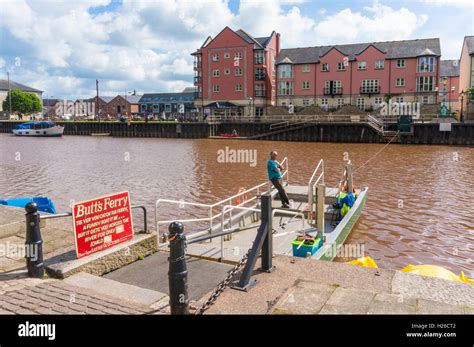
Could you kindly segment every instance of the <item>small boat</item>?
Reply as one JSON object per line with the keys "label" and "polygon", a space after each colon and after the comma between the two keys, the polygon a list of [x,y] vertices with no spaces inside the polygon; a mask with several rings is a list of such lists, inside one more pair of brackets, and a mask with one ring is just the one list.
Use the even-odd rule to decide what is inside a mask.
{"label": "small boat", "polygon": [[38,211],[47,212],[47,213],[56,214],[56,208],[53,202],[50,198],[43,196],[37,196],[32,198],[13,198],[4,200],[0,200],[0,205],[12,206],[17,207],[24,208],[28,203],[33,202],[37,204]]}
{"label": "small boat", "polygon": [[239,137],[239,134],[237,133],[224,133],[220,134],[220,137],[232,138],[233,137]]}
{"label": "small boat", "polygon": [[91,136],[110,136],[110,133],[91,133]]}
{"label": "small boat", "polygon": [[25,136],[48,137],[58,137],[63,135],[64,130],[64,126],[57,125],[53,122],[45,121],[31,121],[33,122],[28,122],[17,125],[12,131],[14,135],[19,136]]}

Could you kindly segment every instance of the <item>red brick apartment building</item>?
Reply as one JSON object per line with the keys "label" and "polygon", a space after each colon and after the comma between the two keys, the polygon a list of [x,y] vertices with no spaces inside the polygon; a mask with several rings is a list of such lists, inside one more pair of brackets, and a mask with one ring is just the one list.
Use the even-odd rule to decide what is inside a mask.
{"label": "red brick apartment building", "polygon": [[200,48],[192,54],[195,58],[194,67],[195,72],[194,83],[197,88],[195,102],[195,106],[204,110],[204,114],[253,115],[263,115],[268,106],[275,105],[276,99],[276,81],[275,60],[280,50],[280,35],[274,31],[267,37],[254,37],[242,30],[234,31],[226,26],[215,38],[208,37]]}
{"label": "red brick apartment building", "polygon": [[369,110],[375,108],[384,100],[384,96],[388,94],[397,102],[419,102],[423,104],[435,104],[437,100],[437,89],[440,72],[440,42],[438,38],[426,39],[366,43],[287,49],[282,49],[277,58],[277,105],[281,106],[285,105],[304,106],[317,105],[328,109],[340,107],[344,105],[354,105],[363,110]]}

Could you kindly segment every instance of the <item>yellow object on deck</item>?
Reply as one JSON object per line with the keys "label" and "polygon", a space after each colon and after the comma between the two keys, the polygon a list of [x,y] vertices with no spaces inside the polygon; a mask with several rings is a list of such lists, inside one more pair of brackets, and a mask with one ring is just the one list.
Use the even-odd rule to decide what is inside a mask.
{"label": "yellow object on deck", "polygon": [[368,257],[364,257],[356,259],[352,261],[347,262],[344,264],[348,264],[362,266],[374,268],[378,268],[378,266],[372,258],[367,256]]}
{"label": "yellow object on deck", "polygon": [[452,272],[442,267],[434,265],[409,265],[399,271],[403,272],[416,274],[424,276],[440,278],[453,281],[474,284],[474,279],[469,278],[461,271],[460,275],[458,276]]}

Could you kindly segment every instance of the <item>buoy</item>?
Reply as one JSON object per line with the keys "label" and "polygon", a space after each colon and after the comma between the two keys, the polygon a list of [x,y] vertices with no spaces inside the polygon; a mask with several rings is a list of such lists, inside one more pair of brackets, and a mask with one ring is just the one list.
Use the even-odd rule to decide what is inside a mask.
{"label": "buoy", "polygon": [[347,262],[344,264],[348,264],[361,266],[374,268],[378,268],[378,266],[372,258],[367,256],[368,257],[364,257],[356,259],[352,261]]}
{"label": "buoy", "polygon": [[440,278],[453,281],[474,284],[474,279],[469,278],[461,271],[460,275],[458,276],[452,272],[442,267],[434,265],[409,265],[399,271],[402,272],[416,274],[424,276]]}

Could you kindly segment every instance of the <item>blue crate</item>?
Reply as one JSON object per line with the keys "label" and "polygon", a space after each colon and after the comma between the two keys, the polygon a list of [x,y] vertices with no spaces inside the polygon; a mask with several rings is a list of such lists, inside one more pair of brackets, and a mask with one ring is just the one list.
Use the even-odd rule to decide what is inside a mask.
{"label": "blue crate", "polygon": [[313,256],[322,245],[322,240],[318,237],[310,244],[304,244],[300,247],[299,248],[300,244],[304,241],[293,240],[295,241],[292,242],[293,256],[302,257],[306,257],[308,252],[309,253]]}

